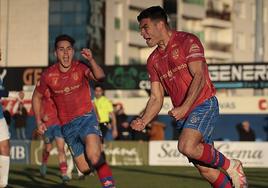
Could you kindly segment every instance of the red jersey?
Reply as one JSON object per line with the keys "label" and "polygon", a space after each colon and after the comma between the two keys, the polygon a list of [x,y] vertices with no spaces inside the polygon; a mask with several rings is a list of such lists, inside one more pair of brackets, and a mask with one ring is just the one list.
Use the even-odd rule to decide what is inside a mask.
{"label": "red jersey", "polygon": [[45,70],[40,79],[40,83],[37,87],[37,91],[44,95],[47,88],[51,92],[51,97],[55,103],[58,112],[58,116],[62,124],[68,123],[75,118],[84,115],[92,110],[91,96],[90,92],[89,81],[91,72],[89,68],[84,64],[77,61],[73,61],[70,69],[66,72],[61,72],[59,68],[59,64],[57,63],[51,66]]}
{"label": "red jersey", "polygon": [[206,64],[206,68],[204,72],[206,81],[204,86],[198,97],[192,106],[187,114],[194,108],[202,103],[207,99],[215,95],[216,91],[210,79],[208,69],[204,55],[204,50],[202,45],[199,39],[194,35],[189,33],[183,32],[174,31],[165,49],[156,48],[149,57],[147,61],[147,68],[150,80],[152,82],[156,81],[161,83],[165,90],[171,98],[174,107],[181,106],[186,98],[188,90],[193,78],[189,70],[188,65],[189,63],[199,61]]}
{"label": "red jersey", "polygon": [[50,98],[50,94],[48,88],[45,92],[45,94],[42,99],[42,108],[41,115],[42,113],[42,118],[44,121],[47,127],[49,127],[53,125],[59,125],[60,123],[59,118],[58,120],[57,110],[53,100]]}

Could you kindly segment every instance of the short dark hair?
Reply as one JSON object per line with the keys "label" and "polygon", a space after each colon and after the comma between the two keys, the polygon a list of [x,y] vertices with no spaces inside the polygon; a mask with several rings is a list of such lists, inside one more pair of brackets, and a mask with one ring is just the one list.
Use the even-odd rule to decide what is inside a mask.
{"label": "short dark hair", "polygon": [[163,8],[159,6],[153,6],[151,7],[150,7],[146,9],[141,12],[140,13],[137,17],[137,20],[140,22],[142,19],[149,18],[152,20],[158,20],[156,19],[163,20],[167,25],[168,23],[167,18],[167,14]]}
{"label": "short dark hair", "polygon": [[99,84],[97,84],[94,86],[94,89],[99,88],[101,88],[103,91],[104,89],[103,85]]}
{"label": "short dark hair", "polygon": [[55,50],[57,47],[57,43],[61,41],[66,41],[70,42],[71,46],[74,46],[75,40],[70,36],[66,34],[60,34],[62,35],[58,35],[55,40],[54,44]]}

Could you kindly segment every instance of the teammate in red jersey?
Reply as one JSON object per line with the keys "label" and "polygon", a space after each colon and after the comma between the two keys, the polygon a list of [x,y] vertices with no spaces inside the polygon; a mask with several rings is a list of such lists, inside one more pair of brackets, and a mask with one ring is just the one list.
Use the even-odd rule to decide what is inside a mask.
{"label": "teammate in red jersey", "polygon": [[97,172],[101,183],[103,187],[108,188],[115,187],[111,170],[101,155],[101,132],[98,125],[97,117],[93,109],[91,100],[89,84],[89,80],[92,79],[96,81],[100,81],[104,79],[105,75],[101,67],[94,60],[92,53],[89,49],[82,49],[81,54],[88,62],[88,66],[78,61],[73,60],[74,52],[74,39],[67,35],[60,35],[55,40],[55,54],[57,58],[57,63],[46,69],[42,75],[40,80],[40,84],[35,89],[32,100],[33,104],[33,108],[38,126],[39,132],[43,132],[47,129],[41,118],[41,110],[42,98],[46,90],[49,89],[51,96],[57,108],[59,118],[62,125],[62,133],[67,144],[74,158],[75,163],[80,171],[85,174],[90,174],[90,165],[93,165]]}
{"label": "teammate in red jersey", "polygon": [[[213,147],[212,133],[219,115],[219,110],[217,98],[215,96],[215,89],[209,77],[208,69],[204,55],[204,50],[202,44],[196,36],[190,33],[174,31],[169,28],[165,11],[160,6],[154,6],[142,11],[137,18],[140,25],[141,34],[149,47],[158,46],[147,59],[147,68],[151,84],[151,94],[145,110],[141,116],[130,123],[132,128],[139,131],[144,129],[147,124],[159,113],[163,103],[164,91],[169,95],[172,101],[174,108],[170,110],[168,114],[177,120],[177,127],[181,132],[178,141],[178,150],[188,157],[189,161],[193,163],[203,177],[214,187],[228,188],[233,186],[236,188],[247,187],[247,181],[240,161],[233,159],[230,160]],[[221,168],[226,171],[229,177],[219,170]],[[230,176],[232,182],[229,179]]]}
{"label": "teammate in red jersey", "polygon": [[61,130],[60,122],[57,115],[57,110],[55,105],[53,101],[50,97],[50,94],[48,89],[47,89],[44,96],[43,96],[41,108],[41,113],[42,121],[46,126],[46,130],[43,136],[44,142],[44,146],[42,154],[42,164],[40,168],[40,172],[41,176],[45,177],[46,176],[48,159],[53,146],[52,143],[55,140],[58,153],[59,167],[61,173],[61,177],[63,182],[64,183],[68,182],[70,179],[67,175],[67,166],[65,150],[65,144],[63,136]]}

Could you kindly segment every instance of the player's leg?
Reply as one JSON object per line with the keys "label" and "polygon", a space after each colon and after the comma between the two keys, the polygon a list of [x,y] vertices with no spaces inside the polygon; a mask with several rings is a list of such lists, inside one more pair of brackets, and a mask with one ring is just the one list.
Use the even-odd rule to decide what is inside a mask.
{"label": "player's leg", "polygon": [[86,152],[87,156],[90,160],[92,164],[96,170],[99,177],[99,179],[102,184],[103,188],[110,188],[115,187],[111,169],[110,168],[101,154],[101,141],[100,136],[99,136],[95,134],[90,134],[86,136],[85,140]]}
{"label": "player's leg", "polygon": [[[215,168],[221,168],[228,171],[228,169],[233,169],[233,166],[242,167],[238,165],[233,165],[232,159],[231,161],[227,158],[220,152],[214,148],[211,144],[212,143],[211,136],[212,138],[212,133],[219,115],[217,99],[213,97],[194,109],[184,123],[184,127],[180,136],[179,141],[178,147],[179,151],[185,155],[189,158],[194,159]],[[241,186],[247,187],[246,181],[244,181],[245,177],[243,170],[239,168],[240,171],[236,170],[234,174],[240,173],[240,178],[229,173],[236,188]]]}
{"label": "player's leg", "polygon": [[42,153],[42,163],[40,167],[40,175],[43,177],[45,177],[47,172],[47,165],[50,154],[50,150],[51,152],[53,145],[52,147],[53,138],[54,140],[53,135],[53,129],[52,127],[48,127],[46,131],[43,136],[43,141],[44,143]]}
{"label": "player's leg", "polygon": [[83,121],[83,117],[81,117],[61,127],[61,131],[65,141],[66,142],[68,146],[75,163],[80,172],[81,172],[85,175],[86,175],[90,174],[93,169],[91,168],[87,159],[85,156],[85,152],[84,145],[81,140],[80,137],[81,130],[82,123]]}
{"label": "player's leg", "polygon": [[8,127],[4,118],[1,118],[0,121],[0,187],[6,187],[8,183],[8,179],[10,162],[10,147],[9,140],[10,136],[9,134]]}
{"label": "player's leg", "polygon": [[195,166],[198,170],[201,176],[209,182],[213,188],[232,188],[232,185],[229,179],[224,173],[217,169],[204,166],[198,164],[194,164]]}
{"label": "player's leg", "polygon": [[106,161],[103,155],[101,154],[103,150],[102,149],[101,135],[101,130],[99,129],[97,117],[95,113],[91,112],[84,116],[84,120],[82,124],[82,130],[83,130],[80,135],[81,141],[82,139],[85,145],[85,149],[87,158],[89,159],[92,165],[97,172],[99,179],[103,186],[103,188],[111,188],[115,187],[114,185],[114,181],[113,179],[111,170]]}
{"label": "player's leg", "polygon": [[53,136],[55,139],[57,149],[58,153],[59,168],[61,173],[61,175],[63,182],[64,183],[70,180],[69,176],[67,174],[67,168],[68,168],[66,159],[65,146],[65,142],[61,131],[61,127],[58,125],[54,125],[53,128]]}
{"label": "player's leg", "polygon": [[60,169],[61,174],[63,182],[66,182],[70,180],[70,179],[67,175],[67,167],[68,169],[66,158],[64,145],[65,145],[64,139],[59,137],[55,137],[57,138],[55,139],[58,152],[59,169]]}
{"label": "player's leg", "polygon": [[52,148],[52,144],[50,143],[44,143],[43,149],[42,152],[42,163],[40,167],[40,175],[43,177],[45,177],[47,172],[47,165],[50,154],[50,152]]}

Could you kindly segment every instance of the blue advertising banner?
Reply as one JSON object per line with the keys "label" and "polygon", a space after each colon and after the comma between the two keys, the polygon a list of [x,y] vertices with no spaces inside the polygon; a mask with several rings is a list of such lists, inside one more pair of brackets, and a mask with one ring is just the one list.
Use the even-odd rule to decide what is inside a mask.
{"label": "blue advertising banner", "polygon": [[10,143],[11,146],[10,151],[11,163],[16,164],[14,163],[25,164],[29,164],[30,162],[30,147],[31,141],[27,140],[11,140]]}

